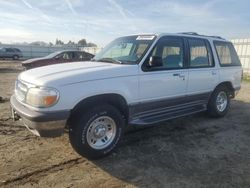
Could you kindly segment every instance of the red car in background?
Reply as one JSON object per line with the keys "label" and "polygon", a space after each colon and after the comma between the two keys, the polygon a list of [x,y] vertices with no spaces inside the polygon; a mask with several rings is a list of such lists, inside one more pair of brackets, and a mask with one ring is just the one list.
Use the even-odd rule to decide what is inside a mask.
{"label": "red car in background", "polygon": [[58,51],[60,52],[55,52],[44,57],[40,58],[35,58],[27,60],[22,62],[22,65],[26,70],[29,69],[44,66],[49,65],[62,63],[73,62],[82,61],[86,61],[91,60],[94,56],[95,55],[82,51]]}

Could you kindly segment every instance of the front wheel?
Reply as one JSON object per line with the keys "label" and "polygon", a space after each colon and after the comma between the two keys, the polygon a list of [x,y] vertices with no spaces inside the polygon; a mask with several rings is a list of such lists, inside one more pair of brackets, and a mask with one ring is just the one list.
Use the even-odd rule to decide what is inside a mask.
{"label": "front wheel", "polygon": [[229,92],[227,88],[223,86],[216,88],[211,97],[208,104],[208,113],[213,117],[221,117],[225,116],[228,111],[230,107],[230,99]]}
{"label": "front wheel", "polygon": [[14,55],[13,58],[13,60],[18,60],[19,58],[19,56],[18,55]]}
{"label": "front wheel", "polygon": [[81,155],[91,159],[95,159],[103,157],[111,153],[116,147],[119,143],[123,134],[125,122],[123,117],[121,113],[117,109],[110,105],[102,105],[93,108],[85,112],[81,113],[81,108],[77,111],[69,125],[69,136],[70,142],[75,151]]}

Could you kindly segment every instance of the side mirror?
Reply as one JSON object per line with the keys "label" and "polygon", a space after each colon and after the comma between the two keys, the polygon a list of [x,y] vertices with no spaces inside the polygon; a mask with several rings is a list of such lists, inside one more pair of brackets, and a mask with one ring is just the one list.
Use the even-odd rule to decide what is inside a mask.
{"label": "side mirror", "polygon": [[149,60],[148,66],[151,67],[159,67],[163,66],[163,62],[161,57],[157,56],[151,56]]}
{"label": "side mirror", "polygon": [[60,56],[57,56],[53,59],[59,60],[60,58]]}

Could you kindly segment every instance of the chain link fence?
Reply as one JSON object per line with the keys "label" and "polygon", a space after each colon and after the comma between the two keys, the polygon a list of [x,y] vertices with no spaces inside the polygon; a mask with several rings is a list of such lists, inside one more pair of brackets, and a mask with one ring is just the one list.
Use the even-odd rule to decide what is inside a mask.
{"label": "chain link fence", "polygon": [[248,77],[250,77],[250,39],[234,39],[230,41],[233,43],[233,44],[236,50],[241,62],[243,68],[244,74]]}
{"label": "chain link fence", "polygon": [[[0,44],[0,48],[4,47],[9,48],[17,48],[21,50],[23,54],[23,58],[26,59],[32,58],[41,57],[45,56],[56,51],[69,50],[76,50],[85,51],[91,53],[95,55],[96,54],[101,50],[102,50],[102,47],[85,47],[73,45],[71,46],[42,46],[26,45],[6,44]],[[241,61],[242,66],[244,71],[244,74],[250,76],[250,39],[234,39],[230,41],[233,43],[233,44],[236,50]]]}
{"label": "chain link fence", "polygon": [[78,50],[85,51],[90,53],[95,54],[101,50],[103,48],[93,47],[85,47],[73,45],[71,46],[44,46],[26,45],[7,44],[0,44],[0,48],[19,48],[23,55],[23,59],[28,59],[32,58],[43,57],[48,55],[52,53],[57,51],[68,50]]}

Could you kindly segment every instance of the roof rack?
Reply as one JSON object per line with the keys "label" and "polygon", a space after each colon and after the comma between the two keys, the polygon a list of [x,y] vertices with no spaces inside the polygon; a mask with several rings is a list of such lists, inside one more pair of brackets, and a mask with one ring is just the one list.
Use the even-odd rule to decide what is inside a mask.
{"label": "roof rack", "polygon": [[179,34],[183,34],[194,35],[200,35],[198,33],[194,32],[182,32]]}
{"label": "roof rack", "polygon": [[225,39],[219,36],[207,36],[210,37],[221,39],[225,40]]}
{"label": "roof rack", "polygon": [[220,39],[225,40],[225,39],[219,36],[211,36],[205,35],[201,35],[195,32],[180,32],[182,33],[178,33],[181,34],[191,35],[202,36],[209,37],[216,38]]}

